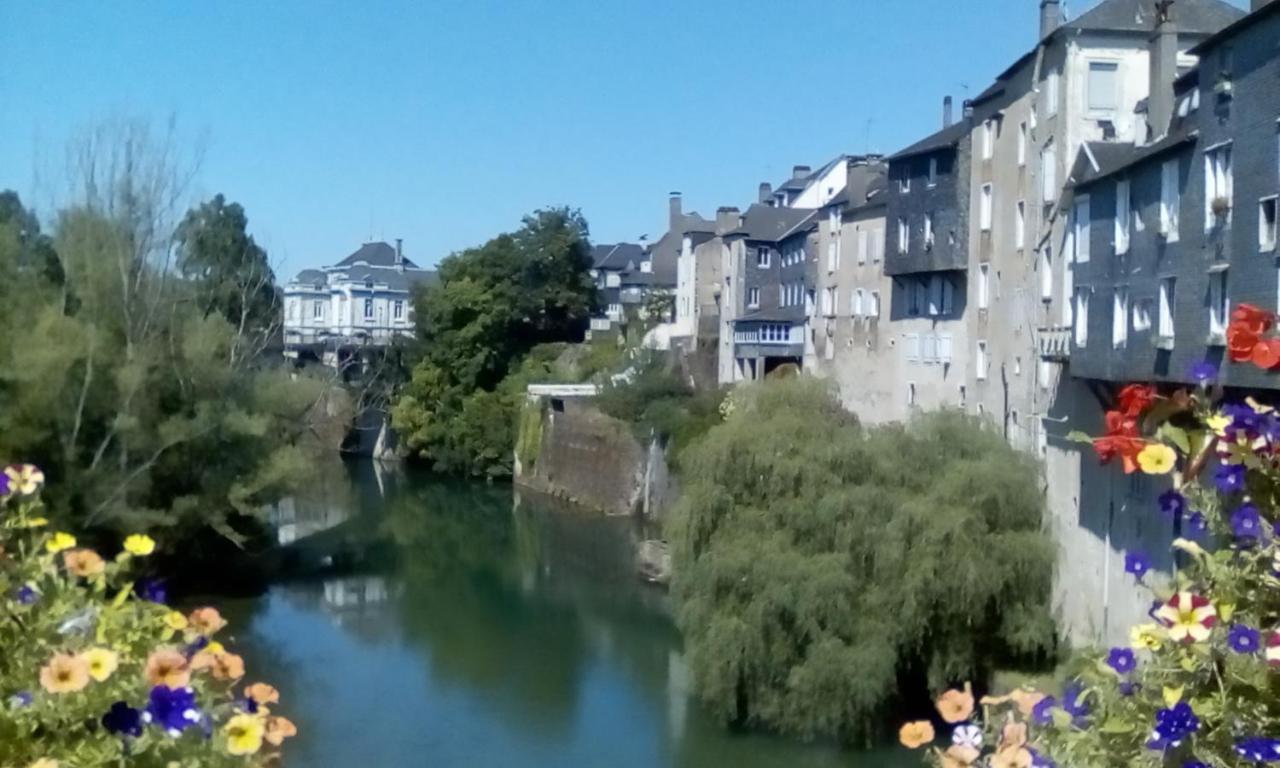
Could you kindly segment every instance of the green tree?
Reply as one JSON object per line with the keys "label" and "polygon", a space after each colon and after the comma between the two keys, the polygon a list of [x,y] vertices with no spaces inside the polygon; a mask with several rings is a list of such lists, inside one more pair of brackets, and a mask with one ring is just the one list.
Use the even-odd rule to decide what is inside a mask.
{"label": "green tree", "polygon": [[1041,525],[1042,503],[1036,466],[983,425],[956,412],[929,413],[908,424],[865,430],[819,381],[802,379],[770,382],[733,392],[728,418],[693,445],[682,459],[686,489],[668,524],[675,566],[673,591],[697,692],[724,721],[769,727],[804,737],[823,735],[849,740],[877,733],[893,706],[951,680],[984,678],[998,663],[1042,657],[1054,647],[1054,629],[1047,607],[1053,556]]}

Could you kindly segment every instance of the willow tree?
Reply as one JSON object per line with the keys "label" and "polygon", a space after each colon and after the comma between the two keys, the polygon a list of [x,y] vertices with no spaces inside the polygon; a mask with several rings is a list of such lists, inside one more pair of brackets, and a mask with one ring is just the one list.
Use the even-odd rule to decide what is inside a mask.
{"label": "willow tree", "polygon": [[697,692],[725,722],[772,728],[803,737],[830,736],[848,741],[874,734],[903,699],[960,679],[981,679],[999,665],[1044,658],[1053,650],[1054,632],[1048,606],[1053,551],[1041,525],[1042,503],[1037,465],[978,422],[954,411],[924,415],[904,426],[864,429],[819,381],[774,381],[734,393],[730,416],[687,450],[682,461],[686,490],[668,525],[675,563],[674,594]]}

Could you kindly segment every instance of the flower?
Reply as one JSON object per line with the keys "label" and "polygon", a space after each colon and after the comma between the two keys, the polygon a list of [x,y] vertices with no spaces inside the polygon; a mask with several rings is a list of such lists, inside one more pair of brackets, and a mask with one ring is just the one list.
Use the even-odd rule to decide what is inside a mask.
{"label": "flower", "polygon": [[1166,750],[1180,745],[1183,739],[1195,732],[1199,727],[1199,720],[1188,703],[1181,701],[1171,707],[1157,711],[1155,726],[1147,744],[1149,748],[1157,750]]}
{"label": "flower", "polygon": [[31,705],[34,699],[31,693],[27,691],[21,691],[9,697],[8,702],[11,708],[17,709],[26,707]]}
{"label": "flower", "polygon": [[1273,631],[1268,634],[1264,656],[1268,664],[1273,667],[1280,667],[1280,632]]}
{"label": "flower", "polygon": [[60,763],[55,759],[44,757],[46,758],[40,758],[30,764],[27,768],[59,768]]}
{"label": "flower", "polygon": [[1052,711],[1056,704],[1056,699],[1052,696],[1046,696],[1033,706],[1031,716],[1032,720],[1035,724],[1043,726],[1052,723]]}
{"label": "flower", "polygon": [[1190,369],[1189,373],[1191,379],[1202,385],[1207,383],[1217,378],[1218,372],[1218,367],[1213,363],[1206,361],[1202,361],[1193,365]]}
{"label": "flower", "polygon": [[983,734],[982,730],[979,726],[969,723],[965,723],[955,727],[952,732],[952,741],[954,745],[972,747],[979,750],[983,744]]}
{"label": "flower", "polygon": [[188,624],[187,618],[181,613],[174,611],[169,611],[164,618],[164,622],[167,627],[175,631],[180,631],[187,628]]}
{"label": "flower", "polygon": [[1161,627],[1155,624],[1134,625],[1130,630],[1130,646],[1137,650],[1157,650],[1161,644]]}
{"label": "flower", "polygon": [[265,725],[261,718],[246,714],[238,714],[231,717],[223,729],[227,742],[227,752],[232,755],[240,756],[255,754],[261,749],[265,733]]}
{"label": "flower", "polygon": [[12,485],[7,473],[0,472],[0,500],[2,500],[9,496],[12,490],[11,485]]}
{"label": "flower", "polygon": [[32,464],[22,464],[20,465],[12,465],[6,468],[4,473],[7,477],[9,490],[27,496],[37,493],[45,478],[42,471]]}
{"label": "flower", "polygon": [[[146,579],[141,582],[135,590],[136,594],[142,599],[151,602],[164,605],[167,601],[167,592],[163,580],[159,579]],[[185,617],[183,617],[184,621],[185,628]]]}
{"label": "flower", "polygon": [[173,688],[158,684],[150,692],[148,705],[142,716],[145,722],[155,724],[164,729],[169,736],[177,736],[188,727],[201,721],[201,716],[196,703],[194,690],[185,686]]}
{"label": "flower", "polygon": [[163,648],[155,651],[148,657],[145,668],[145,677],[152,686],[162,686],[174,689],[183,688],[189,684],[191,671],[188,661],[182,653],[171,648]]}
{"label": "flower", "polygon": [[68,572],[75,576],[88,578],[102,574],[105,570],[105,562],[97,553],[89,549],[74,549],[65,551],[63,555],[64,566]]}
{"label": "flower", "polygon": [[1194,512],[1185,519],[1189,532],[1194,536],[1199,536],[1203,534],[1207,531],[1207,520],[1203,514],[1199,512]]}
{"label": "flower", "polygon": [[247,686],[244,692],[246,701],[250,707],[249,712],[253,713],[260,709],[265,710],[265,705],[279,703],[279,691],[269,684],[258,682]]}
{"label": "flower", "polygon": [[1237,742],[1235,746],[1236,752],[1248,760],[1255,762],[1271,762],[1280,761],[1280,739],[1257,737],[1251,737]]}
{"label": "flower", "polygon": [[112,704],[108,712],[104,714],[101,720],[103,726],[109,733],[135,737],[141,736],[143,728],[142,711],[131,707],[125,701],[118,701]]}
{"label": "flower", "polygon": [[212,677],[219,680],[235,680],[243,676],[245,671],[243,659],[238,655],[209,647],[196,653],[191,660],[191,670],[209,670]]}
{"label": "flower", "polygon": [[226,626],[227,622],[222,617],[216,608],[208,607],[203,607],[195,610],[188,616],[188,621],[191,628],[200,634],[210,636]]}
{"label": "flower", "polygon": [[1147,474],[1158,475],[1168,474],[1175,467],[1177,460],[1177,454],[1172,448],[1162,443],[1151,443],[1141,450],[1137,457],[1138,463],[1143,472]]}
{"label": "flower", "polygon": [[1180,492],[1171,489],[1161,494],[1158,498],[1160,510],[1164,515],[1171,519],[1176,519],[1182,516],[1187,507],[1187,502],[1185,497]]}
{"label": "flower", "polygon": [[64,653],[58,653],[53,656],[45,666],[41,668],[39,677],[42,687],[48,692],[58,694],[80,691],[87,686],[89,679],[88,665],[79,657]]}
{"label": "flower", "polygon": [[1063,693],[1062,709],[1070,715],[1078,724],[1091,713],[1091,709],[1085,698],[1087,694],[1083,687],[1077,682],[1072,682],[1065,686]]}
{"label": "flower", "polygon": [[1144,554],[1136,552],[1131,552],[1125,554],[1125,572],[1132,574],[1140,580],[1151,567],[1150,561]]}
{"label": "flower", "polygon": [[1239,303],[1232,310],[1230,324],[1238,326],[1257,335],[1261,335],[1271,329],[1275,319],[1275,315],[1254,305],[1246,303]]}
{"label": "flower", "polygon": [[149,536],[142,534],[133,534],[125,538],[123,543],[123,547],[125,551],[132,555],[141,557],[150,555],[154,552],[156,545],[155,541]]}
{"label": "flower", "polygon": [[979,750],[972,747],[957,745],[953,745],[944,752],[940,758],[942,768],[966,768],[973,765],[981,756]]}
{"label": "flower", "polygon": [[14,592],[14,599],[21,605],[28,606],[34,604],[38,598],[38,592],[29,584],[25,584]]}
{"label": "flower", "polygon": [[87,665],[90,676],[96,681],[102,682],[109,678],[118,667],[118,656],[115,652],[105,648],[96,647],[84,651],[80,655]]}
{"label": "flower", "polygon": [[1246,625],[1234,624],[1228,632],[1228,645],[1235,652],[1241,654],[1253,654],[1259,650],[1261,643],[1259,631]]}
{"label": "flower", "polygon": [[[910,749],[916,749],[935,740],[935,732],[931,723],[926,720],[905,723],[899,730],[899,740],[902,745]],[[271,718],[275,720],[284,718]]]}
{"label": "flower", "polygon": [[952,689],[941,695],[936,702],[936,707],[945,722],[952,724],[966,721],[971,717],[974,710],[975,703],[970,683],[966,683],[963,691]]}
{"label": "flower", "polygon": [[1156,395],[1154,387],[1148,385],[1130,384],[1121,389],[1117,396],[1117,402],[1124,415],[1131,418],[1137,417],[1154,402]]}
{"label": "flower", "polygon": [[45,543],[45,548],[47,552],[54,554],[75,547],[77,543],[76,539],[73,535],[63,532],[56,532]]}
{"label": "flower", "polygon": [[1155,617],[1167,627],[1170,638],[1177,642],[1201,642],[1209,637],[1210,631],[1217,621],[1217,611],[1207,598],[1187,591],[1183,591],[1174,594],[1169,601],[1155,611]]}
{"label": "flower", "polygon": [[[280,746],[286,738],[292,737],[297,734],[297,729],[293,722],[286,718],[277,716],[267,718],[265,739],[274,746]],[[932,726],[926,721],[922,721],[928,728],[929,742],[933,739]]]}
{"label": "flower", "polygon": [[1246,503],[1238,508],[1232,515],[1230,522],[1234,535],[1239,539],[1256,540],[1262,533],[1262,521],[1256,506],[1251,503]]}
{"label": "flower", "polygon": [[1245,468],[1240,465],[1220,465],[1215,472],[1215,483],[1220,491],[1225,494],[1233,493],[1243,489],[1245,482]]}
{"label": "flower", "polygon": [[1136,666],[1136,657],[1132,649],[1126,648],[1112,648],[1109,653],[1107,663],[1113,670],[1119,674],[1123,675],[1133,671]]}

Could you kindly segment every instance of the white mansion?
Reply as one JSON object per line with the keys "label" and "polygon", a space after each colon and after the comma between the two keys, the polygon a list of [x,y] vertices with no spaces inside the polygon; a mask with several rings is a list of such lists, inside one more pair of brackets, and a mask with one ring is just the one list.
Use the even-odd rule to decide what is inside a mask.
{"label": "white mansion", "polygon": [[304,353],[326,360],[343,349],[387,345],[395,336],[413,336],[412,290],[416,284],[436,280],[436,272],[421,268],[403,256],[401,241],[397,239],[395,248],[385,242],[365,243],[355,252],[333,266],[303,270],[284,287],[284,342],[286,357],[297,358]]}

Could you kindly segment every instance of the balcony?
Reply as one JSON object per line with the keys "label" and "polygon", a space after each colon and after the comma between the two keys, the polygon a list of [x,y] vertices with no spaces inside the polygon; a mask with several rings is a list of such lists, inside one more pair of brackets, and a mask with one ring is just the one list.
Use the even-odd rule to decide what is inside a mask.
{"label": "balcony", "polygon": [[1064,362],[1070,359],[1072,327],[1068,326],[1042,326],[1037,329],[1037,338],[1039,355],[1043,360]]}

